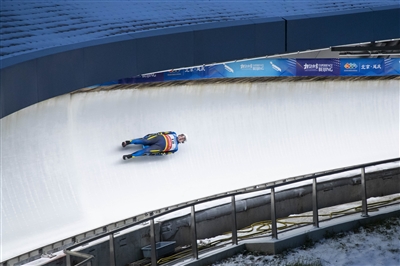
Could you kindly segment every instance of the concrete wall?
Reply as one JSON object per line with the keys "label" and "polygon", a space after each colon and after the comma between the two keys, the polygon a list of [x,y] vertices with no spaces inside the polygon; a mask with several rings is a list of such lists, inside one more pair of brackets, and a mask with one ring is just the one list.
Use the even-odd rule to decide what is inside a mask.
{"label": "concrete wall", "polygon": [[[128,233],[118,234],[114,236],[114,249],[116,261],[115,260],[115,265],[119,265],[123,266],[144,258],[141,248],[150,245],[150,227],[143,227],[143,228],[132,231]],[[112,265],[110,261],[110,242],[106,240],[93,244],[91,244],[78,251],[82,253],[95,256],[92,260],[92,265],[97,265],[101,266],[106,265]],[[51,266],[55,266],[66,265],[66,256],[63,257],[45,264]],[[156,242],[160,241],[159,234],[160,236],[160,229],[159,224],[155,224],[155,228]],[[74,257],[71,256],[71,263],[74,265],[82,261],[82,258]]]}
{"label": "concrete wall", "polygon": [[[361,177],[358,175],[352,177],[318,183],[318,207],[323,208],[361,200]],[[216,208],[196,212],[197,230],[198,239],[210,238],[232,230],[232,220],[230,203]],[[295,214],[312,211],[312,187],[310,185],[300,187],[279,192],[276,192],[276,212],[277,218],[286,217],[291,214]],[[271,219],[270,195],[269,194],[249,199],[236,201],[237,215],[237,229],[243,228],[256,222]],[[398,193],[400,192],[400,168],[395,168],[366,174],[367,182],[367,197],[376,197]],[[177,245],[186,245],[190,244],[190,216],[185,216],[161,223],[161,237],[162,241],[177,241]]]}

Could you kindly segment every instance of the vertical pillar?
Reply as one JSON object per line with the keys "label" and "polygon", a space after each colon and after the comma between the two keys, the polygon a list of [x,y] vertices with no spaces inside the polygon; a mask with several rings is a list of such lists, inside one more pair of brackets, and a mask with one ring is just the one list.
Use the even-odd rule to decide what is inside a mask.
{"label": "vertical pillar", "polygon": [[66,266],[71,266],[71,255],[67,253],[66,258]]}
{"label": "vertical pillar", "polygon": [[273,239],[277,239],[277,229],[276,212],[275,194],[274,188],[271,188],[271,214],[272,232],[272,237]]}
{"label": "vertical pillar", "polygon": [[191,238],[192,252],[193,256],[197,261],[198,257],[198,252],[197,239],[196,222],[195,211],[195,207],[193,204],[191,207]]}
{"label": "vertical pillar", "polygon": [[362,200],[362,215],[363,217],[367,217],[369,216],[368,213],[367,199],[366,186],[365,169],[364,166],[362,169],[361,167],[361,186],[362,192],[361,190]]}
{"label": "vertical pillar", "polygon": [[235,197],[234,194],[231,198],[232,206],[231,204],[232,208],[231,212],[232,214],[232,244],[234,245],[238,245],[237,230],[237,224],[236,207]]}
{"label": "vertical pillar", "polygon": [[116,264],[115,257],[114,234],[111,233],[109,236],[109,241],[110,257],[110,266],[115,266]]}
{"label": "vertical pillar", "polygon": [[151,251],[151,264],[152,266],[156,266],[157,264],[156,244],[155,229],[154,219],[151,219],[150,222],[150,233]]}
{"label": "vertical pillar", "polygon": [[317,182],[316,178],[313,178],[312,194],[313,212],[313,221],[314,227],[319,227],[318,209],[318,205],[317,188]]}

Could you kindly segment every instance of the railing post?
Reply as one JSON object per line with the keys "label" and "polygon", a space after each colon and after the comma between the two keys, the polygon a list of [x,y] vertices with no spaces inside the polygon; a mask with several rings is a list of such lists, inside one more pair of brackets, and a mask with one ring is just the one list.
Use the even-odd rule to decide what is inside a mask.
{"label": "railing post", "polygon": [[114,235],[112,232],[109,236],[109,241],[110,257],[110,266],[114,266],[116,265],[115,256],[115,252],[114,239]]}
{"label": "railing post", "polygon": [[277,239],[277,227],[276,214],[275,191],[273,186],[271,189],[271,214],[272,232],[272,237],[273,239]]}
{"label": "railing post", "polygon": [[367,199],[366,186],[365,169],[365,167],[364,167],[362,168],[361,169],[361,186],[362,192],[361,190],[362,198],[362,215],[363,217],[367,217],[369,216],[368,213]]}
{"label": "railing post", "polygon": [[67,253],[66,256],[66,266],[71,266],[71,255]]}
{"label": "railing post", "polygon": [[197,239],[196,222],[195,211],[195,207],[193,204],[191,207],[191,238],[192,252],[193,256],[197,261],[198,257],[198,252]]}
{"label": "railing post", "polygon": [[156,244],[155,229],[154,219],[151,219],[150,222],[150,233],[151,251],[151,264],[152,266],[156,266],[157,264]]}
{"label": "railing post", "polygon": [[314,227],[319,227],[318,207],[318,203],[317,188],[317,182],[316,178],[313,178],[312,194],[313,210],[313,221]]}
{"label": "railing post", "polygon": [[232,215],[232,243],[233,245],[237,245],[238,244],[237,231],[237,224],[236,207],[235,197],[234,194],[231,198],[232,206],[232,211],[231,209]]}

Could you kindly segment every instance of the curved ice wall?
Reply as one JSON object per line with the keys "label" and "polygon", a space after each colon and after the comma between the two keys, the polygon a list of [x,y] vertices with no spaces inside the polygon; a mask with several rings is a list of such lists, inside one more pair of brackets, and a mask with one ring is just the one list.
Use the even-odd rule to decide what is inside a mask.
{"label": "curved ice wall", "polygon": [[[27,251],[106,224],[151,210],[226,191],[287,177],[399,156],[399,80],[379,81],[317,81],[198,85],[105,91],[70,94],[51,99],[21,110],[1,120],[1,143],[2,261]],[[164,157],[148,157],[123,162],[122,155],[135,151],[133,146],[122,149],[121,141],[150,133],[165,130],[188,133],[188,143],[180,145],[178,153]]]}

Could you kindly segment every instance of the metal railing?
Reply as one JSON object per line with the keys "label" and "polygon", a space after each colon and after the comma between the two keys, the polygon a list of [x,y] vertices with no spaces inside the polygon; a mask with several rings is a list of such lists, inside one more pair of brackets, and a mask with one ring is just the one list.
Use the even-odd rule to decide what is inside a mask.
{"label": "metal railing", "polygon": [[400,161],[400,158],[389,159],[341,168],[283,179],[245,188],[226,192],[203,198],[198,199],[164,208],[156,210],[137,216],[133,217],[134,222],[128,225],[123,226],[98,235],[75,244],[65,249],[64,252],[67,256],[67,265],[71,266],[71,256],[77,256],[85,260],[75,265],[76,266],[85,264],[90,265],[94,256],[78,252],[72,250],[96,240],[103,238],[108,237],[110,242],[110,266],[115,266],[114,241],[114,234],[145,222],[150,221],[151,262],[153,266],[157,265],[155,228],[154,219],[169,213],[189,207],[191,208],[191,221],[190,225],[192,253],[193,259],[198,259],[197,235],[196,230],[196,215],[195,206],[210,201],[231,197],[232,229],[232,245],[238,245],[236,214],[236,201],[235,197],[238,195],[269,189],[271,190],[271,218],[272,228],[271,235],[274,240],[278,238],[276,211],[275,188],[307,180],[312,180],[312,190],[313,226],[319,227],[318,213],[317,182],[317,178],[321,177],[359,169],[361,170],[361,188],[362,216],[368,216],[365,171],[366,167]]}
{"label": "metal railing", "polygon": [[[317,182],[317,178],[321,177],[359,169],[361,170],[361,188],[362,216],[368,216],[366,183],[365,176],[365,167],[400,161],[400,157],[396,158],[378,161],[357,165],[303,175],[269,182],[236,190],[225,192],[210,196],[147,212],[94,229],[31,251],[9,260],[8,262],[13,261],[13,264],[20,265],[39,258],[48,256],[51,257],[52,253],[64,249],[67,265],[71,265],[71,256],[78,257],[84,260],[77,265],[85,264],[90,265],[94,256],[71,250],[88,244],[93,241],[108,237],[109,244],[110,259],[109,266],[115,265],[114,235],[122,231],[145,222],[150,222],[151,257],[152,265],[157,265],[155,249],[156,243],[154,219],[167,214],[189,207],[191,208],[191,235],[192,257],[198,259],[196,223],[196,205],[211,201],[230,197],[232,218],[232,245],[238,245],[236,206],[236,196],[249,193],[270,189],[271,191],[271,217],[272,227],[271,234],[272,238],[278,238],[277,225],[275,193],[275,188],[312,179],[312,191],[313,225],[319,227],[318,213]],[[0,265],[9,265],[7,261],[3,261]]]}

